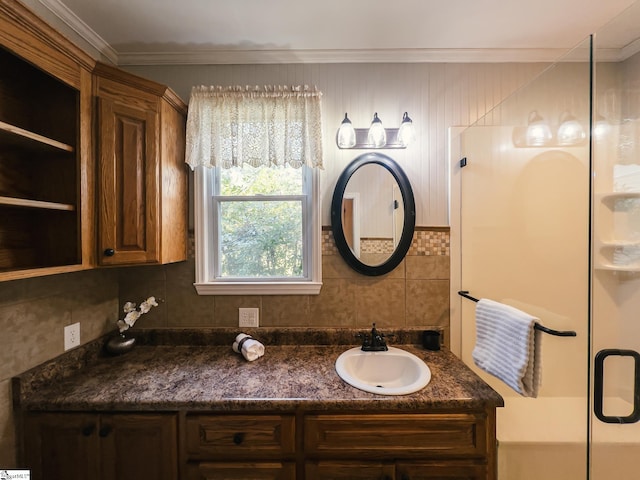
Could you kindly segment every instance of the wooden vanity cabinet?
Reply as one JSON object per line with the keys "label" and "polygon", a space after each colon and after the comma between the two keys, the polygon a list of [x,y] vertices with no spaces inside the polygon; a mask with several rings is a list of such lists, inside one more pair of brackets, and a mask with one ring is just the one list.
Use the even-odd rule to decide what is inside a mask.
{"label": "wooden vanity cabinet", "polygon": [[95,62],[89,57],[17,2],[0,2],[0,281],[81,270],[92,267],[95,241],[93,223],[94,196],[91,124],[91,71]]}
{"label": "wooden vanity cabinet", "polygon": [[98,261],[100,265],[161,264],[185,260],[187,256],[188,168],[184,161],[185,150],[186,106],[178,96],[167,87],[98,62],[93,72],[97,114],[98,158]]}
{"label": "wooden vanity cabinet", "polygon": [[142,414],[36,413],[26,415],[24,419],[24,451],[25,467],[31,469],[32,480],[85,480],[89,479],[106,480],[178,480],[177,453],[177,419],[175,414]]}
{"label": "wooden vanity cabinet", "polygon": [[252,478],[266,479],[307,480],[495,480],[495,409],[485,411],[438,413],[318,413],[298,411],[295,415],[234,415],[187,415],[185,420],[184,453],[186,475],[189,480],[216,479],[247,479],[247,470],[252,472]]}

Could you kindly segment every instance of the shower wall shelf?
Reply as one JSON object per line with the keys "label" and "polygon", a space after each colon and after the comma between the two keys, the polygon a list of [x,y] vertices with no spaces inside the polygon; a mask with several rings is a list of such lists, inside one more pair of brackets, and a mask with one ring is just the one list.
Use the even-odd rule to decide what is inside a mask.
{"label": "shower wall shelf", "polygon": [[619,192],[618,191],[614,192],[600,193],[595,196],[603,202],[608,202],[606,201],[614,202],[617,200],[632,199],[636,199],[640,198],[640,192],[629,192],[621,191]]}
{"label": "shower wall shelf", "polygon": [[[635,223],[629,216],[631,211],[636,210],[640,211],[640,192],[615,191],[596,194],[596,199],[603,208],[596,209],[596,224],[600,233],[600,240],[596,240],[595,246],[596,250],[595,269],[600,270],[618,272],[640,272],[640,254],[636,260],[633,250],[637,249],[640,253],[640,228],[637,232],[633,224]],[[614,258],[618,255],[627,256],[627,263],[614,262]],[[628,249],[633,252],[627,253],[623,250]]]}

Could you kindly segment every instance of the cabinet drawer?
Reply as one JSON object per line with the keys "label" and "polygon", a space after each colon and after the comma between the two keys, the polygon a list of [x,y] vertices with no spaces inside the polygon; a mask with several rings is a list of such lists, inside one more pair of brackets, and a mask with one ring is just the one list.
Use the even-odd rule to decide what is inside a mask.
{"label": "cabinet drawer", "polygon": [[196,416],[188,416],[186,422],[187,452],[188,458],[209,459],[222,459],[238,457],[247,458],[271,458],[294,453],[295,447],[295,419],[293,415],[242,415],[212,416],[200,415]]}
{"label": "cabinet drawer", "polygon": [[405,415],[387,414],[377,415],[306,415],[304,422],[304,447],[305,453],[317,456],[330,456],[335,458],[359,455],[380,458],[405,458],[415,456],[425,457],[431,455],[439,457],[444,455],[459,456],[485,456],[487,452],[486,429],[486,417],[482,414],[411,414]]}
{"label": "cabinet drawer", "polygon": [[396,479],[425,480],[485,480],[493,477],[488,477],[486,465],[457,463],[449,461],[450,462],[434,462],[430,463],[424,462],[411,463],[403,462],[398,463],[396,474]]}
{"label": "cabinet drawer", "polygon": [[381,462],[343,461],[330,461],[305,462],[305,480],[356,480],[387,479],[392,480],[395,476],[395,465],[391,463],[386,464]]}
{"label": "cabinet drawer", "polygon": [[210,462],[206,463],[192,464],[187,466],[187,480],[246,480],[250,478],[253,480],[295,480],[296,476],[295,464],[286,462],[282,463],[276,462],[272,463],[260,462],[257,463],[249,462],[227,463]]}

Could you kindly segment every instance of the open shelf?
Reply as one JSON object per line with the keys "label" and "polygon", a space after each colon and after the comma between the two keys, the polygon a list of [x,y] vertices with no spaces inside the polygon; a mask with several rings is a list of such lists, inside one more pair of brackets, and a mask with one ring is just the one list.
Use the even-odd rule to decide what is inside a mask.
{"label": "open shelf", "polygon": [[33,275],[34,270],[51,272],[74,270],[82,267],[80,175],[80,94],[78,89],[38,68],[30,62],[0,47],[0,123],[0,279],[10,279]]}
{"label": "open shelf", "polygon": [[55,150],[59,150],[67,152],[74,152],[74,147],[64,143],[24,129],[8,123],[0,121],[0,143],[4,148],[9,147],[17,147],[22,149],[38,151]]}
{"label": "open shelf", "polygon": [[20,207],[37,209],[71,211],[75,211],[76,209],[75,205],[53,202],[35,200],[18,198],[14,197],[0,196],[0,205]]}

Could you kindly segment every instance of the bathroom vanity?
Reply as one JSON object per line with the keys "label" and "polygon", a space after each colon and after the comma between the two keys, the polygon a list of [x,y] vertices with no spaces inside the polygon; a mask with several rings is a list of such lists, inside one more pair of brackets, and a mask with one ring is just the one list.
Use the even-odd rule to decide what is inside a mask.
{"label": "bathroom vanity", "polygon": [[[501,397],[447,350],[427,351],[413,343],[393,344],[423,358],[432,371],[432,381],[422,390],[411,395],[385,396],[357,390],[340,380],[333,365],[341,352],[355,345],[350,332],[336,331],[334,337],[306,335],[300,332],[279,333],[261,330],[255,335],[266,344],[266,356],[249,363],[229,347],[235,333],[220,334],[194,333],[145,332],[134,350],[120,357],[103,356],[100,341],[84,346],[14,379],[15,405],[19,414],[20,464],[32,469],[33,479],[47,478],[190,479],[318,479],[496,479],[495,410],[504,404]],[[406,332],[399,335],[399,341],[412,340]]]}

